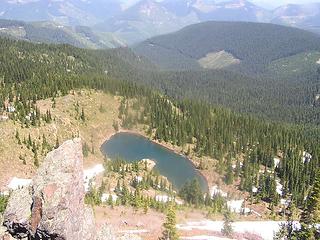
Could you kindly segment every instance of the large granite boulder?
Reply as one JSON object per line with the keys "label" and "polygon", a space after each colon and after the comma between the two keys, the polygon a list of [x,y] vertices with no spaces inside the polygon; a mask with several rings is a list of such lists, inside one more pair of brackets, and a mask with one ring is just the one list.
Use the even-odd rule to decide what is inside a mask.
{"label": "large granite boulder", "polygon": [[4,225],[9,233],[15,238],[20,239],[26,238],[31,239],[91,240],[95,239],[95,226],[93,213],[92,209],[86,208],[84,201],[85,194],[83,180],[83,166],[82,145],[80,139],[74,139],[64,143],[57,149],[48,154],[33,180],[30,187],[21,189],[12,193],[9,200],[8,205],[4,214]]}

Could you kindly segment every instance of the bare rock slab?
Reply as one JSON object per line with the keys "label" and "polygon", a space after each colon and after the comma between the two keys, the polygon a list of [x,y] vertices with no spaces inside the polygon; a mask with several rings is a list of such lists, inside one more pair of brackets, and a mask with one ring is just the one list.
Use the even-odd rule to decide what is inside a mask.
{"label": "bare rock slab", "polygon": [[80,138],[64,142],[58,149],[49,152],[33,180],[30,187],[15,191],[10,197],[7,209],[4,214],[4,225],[12,236],[18,239],[26,238],[33,239],[90,240],[95,239],[95,228],[93,210],[85,207],[84,200],[85,194],[83,180],[83,163],[82,146]]}

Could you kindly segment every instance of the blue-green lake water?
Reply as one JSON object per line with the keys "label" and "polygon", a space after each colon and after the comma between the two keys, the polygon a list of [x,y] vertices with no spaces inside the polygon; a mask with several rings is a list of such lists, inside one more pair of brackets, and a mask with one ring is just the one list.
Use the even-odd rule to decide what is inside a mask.
{"label": "blue-green lake water", "polygon": [[140,135],[129,133],[118,133],[113,136],[100,147],[103,154],[112,159],[119,157],[128,162],[138,161],[144,159],[150,159],[156,162],[155,169],[162,175],[168,178],[168,179],[176,189],[180,189],[187,181],[197,178],[203,191],[207,191],[208,187],[206,180],[186,157],[180,155],[160,145],[155,143]]}

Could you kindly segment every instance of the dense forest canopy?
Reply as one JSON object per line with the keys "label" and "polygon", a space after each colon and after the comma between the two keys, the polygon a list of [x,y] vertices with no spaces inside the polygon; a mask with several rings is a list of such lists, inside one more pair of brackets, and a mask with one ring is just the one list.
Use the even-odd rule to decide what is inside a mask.
{"label": "dense forest canopy", "polygon": [[[75,76],[82,74],[97,74],[108,77],[133,82],[137,84],[154,88],[176,99],[185,99],[185,98],[202,100],[206,102],[227,107],[239,112],[243,112],[274,120],[301,123],[319,124],[320,111],[319,102],[316,97],[319,92],[319,71],[317,67],[313,67],[295,77],[275,79],[270,77],[255,77],[227,70],[167,71],[162,71],[143,57],[136,56],[129,48],[124,48],[105,50],[96,50],[80,49],[67,45],[34,44],[27,42],[0,39],[1,43],[0,66],[1,75],[5,83],[15,83],[25,81],[37,81],[41,79],[49,84],[57,83],[68,84],[68,79],[72,87],[74,81],[78,81]],[[30,94],[36,94],[43,97],[42,93],[37,93],[34,88]]]}
{"label": "dense forest canopy", "polygon": [[189,98],[203,100],[210,103],[227,107],[239,112],[249,113],[260,117],[278,121],[283,121],[301,123],[319,124],[319,102],[316,97],[319,93],[319,71],[316,66],[303,75],[299,74],[296,78],[276,78],[257,76],[253,77],[248,75],[226,70],[211,70],[167,71],[169,72],[144,70],[126,72],[124,71],[115,71],[111,73],[117,78],[125,79],[158,89],[170,96],[179,99]]}
{"label": "dense forest canopy", "polygon": [[188,26],[177,32],[165,35],[154,37],[139,44],[134,48],[137,53],[147,57],[152,61],[168,69],[186,69],[196,67],[197,61],[212,52],[226,51],[241,61],[240,69],[252,72],[260,71],[266,65],[275,60],[294,55],[303,52],[320,50],[320,37],[313,33],[299,29],[270,24],[239,22],[205,22]]}

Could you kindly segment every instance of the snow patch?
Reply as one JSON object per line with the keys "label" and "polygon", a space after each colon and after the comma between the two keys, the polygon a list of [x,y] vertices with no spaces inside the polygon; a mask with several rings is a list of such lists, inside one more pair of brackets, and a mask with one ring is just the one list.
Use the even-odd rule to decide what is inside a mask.
{"label": "snow patch", "polygon": [[[218,9],[222,8],[221,6],[212,4],[208,4],[203,1],[199,0],[201,1],[197,1],[191,6],[194,8],[204,13],[208,13]],[[189,2],[188,5],[190,5]]]}
{"label": "snow patch", "polygon": [[[278,231],[282,222],[274,221],[245,221],[243,222],[236,222],[232,223],[233,228],[235,233],[246,233],[246,232],[254,234],[261,236],[265,240],[272,240],[274,233]],[[201,230],[206,231],[210,231],[215,232],[220,231],[223,227],[223,221],[215,221],[206,220],[198,222],[188,222],[185,224],[177,224],[177,228],[183,231]],[[213,237],[208,239],[214,239]],[[206,237],[202,239],[207,239]]]}
{"label": "snow patch", "polygon": [[14,178],[13,177],[7,186],[10,190],[16,190],[30,185],[32,181],[31,179],[23,179],[15,177]]}
{"label": "snow patch", "polygon": [[110,196],[112,197],[112,201],[115,202],[117,201],[118,197],[118,196],[114,194],[110,194],[104,193],[103,195],[102,193],[101,200],[103,203],[104,203],[108,201]]}
{"label": "snow patch", "polygon": [[144,177],[138,176],[136,176],[135,179],[136,182],[138,183],[142,182],[143,178]]}
{"label": "snow patch", "polygon": [[277,167],[279,167],[280,163],[280,159],[276,157],[274,159],[274,165],[275,169]]}
{"label": "snow patch", "polygon": [[[155,200],[159,202],[165,203],[169,201],[172,201],[172,197],[170,197],[166,195],[156,195]],[[175,201],[178,205],[182,205],[183,203],[182,201],[175,199]]]}
{"label": "snow patch", "polygon": [[255,193],[257,193],[258,192],[258,188],[254,186],[252,188],[252,192]]}
{"label": "snow patch", "polygon": [[220,189],[219,188],[219,187],[215,185],[215,186],[212,187],[210,191],[210,194],[213,198],[215,195],[219,195],[223,197],[227,197],[228,194],[224,192]]}
{"label": "snow patch", "polygon": [[227,206],[230,211],[236,213],[249,213],[252,211],[248,208],[244,208],[242,207],[244,202],[243,198],[242,200],[233,200],[227,201]]}
{"label": "snow patch", "polygon": [[84,176],[83,174],[84,181],[85,191],[88,191],[89,189],[89,185],[91,181],[94,186],[94,182],[92,182],[93,178],[94,178],[98,175],[104,172],[105,169],[104,168],[102,164],[97,164],[92,168],[84,170]]}
{"label": "snow patch", "polygon": [[315,63],[320,64],[320,59]]}
{"label": "snow patch", "polygon": [[283,194],[283,186],[278,179],[277,181],[276,179],[276,191],[278,194],[282,196]]}
{"label": "snow patch", "polygon": [[289,199],[281,199],[280,202],[280,204],[285,206],[288,207],[291,202],[291,200]]}
{"label": "snow patch", "polygon": [[311,161],[312,157],[313,156],[309,153],[305,151],[303,152],[302,161],[304,163],[309,163]]}

